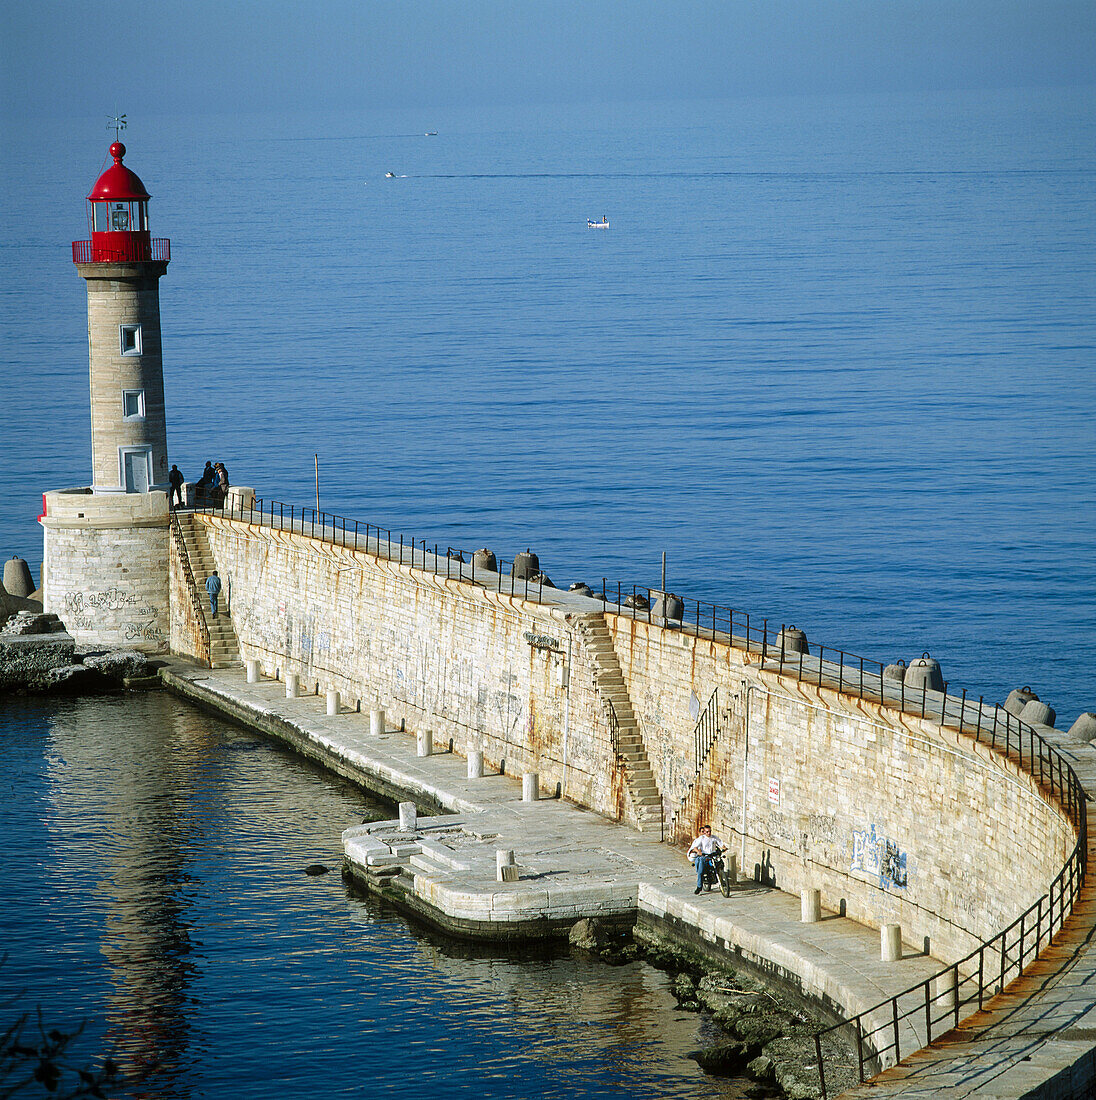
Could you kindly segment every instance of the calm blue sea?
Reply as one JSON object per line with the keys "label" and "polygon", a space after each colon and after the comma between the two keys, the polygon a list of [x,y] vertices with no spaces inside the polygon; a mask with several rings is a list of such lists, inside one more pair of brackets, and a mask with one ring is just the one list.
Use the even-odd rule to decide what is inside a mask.
{"label": "calm blue sea", "polygon": [[[152,191],[152,233],[172,239],[172,262],[161,288],[171,458],[192,478],[211,457],[265,498],[312,504],[317,453],[323,508],[444,544],[536,551],[556,584],[601,578],[658,585],[662,550],[675,591],[799,625],[812,639],[882,661],[933,652],[952,686],[993,699],[1028,683],[1070,724],[1081,710],[1096,710],[1096,111],[1092,89],[647,105],[469,115],[381,114],[131,119],[128,162]],[[0,369],[0,555],[41,560],[40,491],[90,480],[85,288],[72,267],[68,242],[86,234],[84,202],[112,139],[96,116],[18,129],[3,170],[3,206],[14,214],[0,240],[3,363]],[[607,214],[610,231],[588,231],[585,219]]]}
{"label": "calm blue sea", "polygon": [[[1029,684],[1069,723],[1096,704],[1096,97],[1087,89],[530,110],[479,114],[144,118],[130,106],[129,163],[152,191],[152,233],[172,239],[172,262],[161,288],[171,458],[192,478],[212,458],[264,497],[311,505],[318,454],[322,508],[446,545],[536,550],[552,579],[657,584],[663,550],[673,590],[805,628],[810,639],[884,661],[932,651],[954,689],[994,699]],[[134,1059],[159,1059],[150,1096],[259,1096],[272,1073],[296,1096],[349,1095],[365,1081],[398,1092],[406,1067],[430,1067],[433,1095],[519,1096],[512,1079],[552,1080],[558,1095],[704,1095],[705,1080],[679,1057],[696,1039],[696,1020],[678,1021],[658,976],[641,969],[611,985],[569,960],[467,960],[345,892],[337,878],[303,879],[300,866],[337,860],[337,833],[362,810],[359,796],[177,704],[149,700],[120,723],[109,702],[4,704],[0,725],[6,788],[5,990],[27,987],[53,1015],[90,1018],[88,1043],[116,1037]],[[112,139],[95,116],[31,125],[5,120],[8,153],[0,180],[0,554],[41,561],[40,492],[90,480],[85,294],[68,243],[86,235],[84,202]]]}

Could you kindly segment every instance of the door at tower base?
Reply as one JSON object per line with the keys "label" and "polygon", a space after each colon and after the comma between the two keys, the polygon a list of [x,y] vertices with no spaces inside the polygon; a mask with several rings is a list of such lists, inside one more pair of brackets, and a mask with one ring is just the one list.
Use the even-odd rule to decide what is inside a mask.
{"label": "door at tower base", "polygon": [[143,491],[120,494],[93,494],[87,489],[45,493],[45,514],[40,518],[44,531],[44,608],[59,616],[80,647],[132,649],[151,654],[167,652],[170,629],[169,586],[169,514],[166,494]]}
{"label": "door at tower base", "polygon": [[126,493],[145,493],[149,491],[150,481],[151,449],[147,448],[122,450],[123,479],[122,483]]}

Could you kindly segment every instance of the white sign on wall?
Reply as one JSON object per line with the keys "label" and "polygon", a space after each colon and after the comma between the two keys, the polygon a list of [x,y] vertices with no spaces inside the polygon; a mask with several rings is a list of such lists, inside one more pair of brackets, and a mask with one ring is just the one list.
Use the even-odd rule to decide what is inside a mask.
{"label": "white sign on wall", "polygon": [[778,778],[770,777],[768,781],[768,793],[769,801],[774,804],[778,804],[780,799],[780,782]]}

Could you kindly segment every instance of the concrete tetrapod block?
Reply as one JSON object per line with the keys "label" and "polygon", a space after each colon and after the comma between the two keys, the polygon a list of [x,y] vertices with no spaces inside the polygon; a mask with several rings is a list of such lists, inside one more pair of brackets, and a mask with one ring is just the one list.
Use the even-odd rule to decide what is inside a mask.
{"label": "concrete tetrapod block", "polygon": [[1096,737],[1096,713],[1090,712],[1083,712],[1075,721],[1069,730],[1070,734],[1082,740],[1092,742]]}
{"label": "concrete tetrapod block", "polygon": [[374,736],[378,736],[386,732],[386,717],[384,708],[371,708],[370,715],[370,734]]}
{"label": "concrete tetrapod block", "polygon": [[881,959],[885,962],[901,961],[902,955],[901,924],[882,924],[880,928],[881,944]]}
{"label": "concrete tetrapod block", "polygon": [[820,889],[814,888],[803,888],[801,892],[801,923],[815,923],[821,921]]}
{"label": "concrete tetrapod block", "polygon": [[525,772],[522,777],[522,801],[537,801],[539,798],[539,773],[533,772]]}
{"label": "concrete tetrapod block", "polygon": [[1025,703],[1019,715],[1021,721],[1031,724],[1040,724],[1053,727],[1056,721],[1056,712],[1047,704],[1033,698]]}
{"label": "concrete tetrapod block", "polygon": [[428,757],[432,755],[433,749],[433,729],[418,730],[417,737],[417,755],[420,757]]}
{"label": "concrete tetrapod block", "polygon": [[300,696],[299,678],[299,674],[287,672],[285,680],[285,692],[286,698],[296,698]]}
{"label": "concrete tetrapod block", "polygon": [[328,716],[334,716],[339,714],[340,710],[340,693],[334,689],[329,689],[326,694],[326,703],[327,707],[326,712]]}
{"label": "concrete tetrapod block", "polygon": [[260,676],[260,662],[256,659],[249,659],[246,663],[246,682],[250,684],[259,682]]}
{"label": "concrete tetrapod block", "polygon": [[414,802],[401,802],[398,807],[399,817],[399,827],[401,831],[415,830],[417,826],[417,809]]}
{"label": "concrete tetrapod block", "polygon": [[468,752],[467,763],[467,779],[473,779],[482,778],[484,773],[483,752],[480,750],[472,750]]}

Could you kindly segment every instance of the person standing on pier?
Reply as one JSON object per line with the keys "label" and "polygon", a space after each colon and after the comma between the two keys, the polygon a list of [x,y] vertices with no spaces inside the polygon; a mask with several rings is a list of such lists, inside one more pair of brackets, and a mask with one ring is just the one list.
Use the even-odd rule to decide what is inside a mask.
{"label": "person standing on pier", "polygon": [[218,613],[218,598],[222,588],[222,583],[215,569],[206,582],[206,589],[210,599],[211,616],[216,617]]}
{"label": "person standing on pier", "polygon": [[168,477],[169,485],[169,506],[174,509],[177,500],[179,505],[183,504],[181,489],[185,479],[178,467],[173,464]]}

